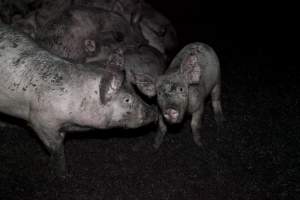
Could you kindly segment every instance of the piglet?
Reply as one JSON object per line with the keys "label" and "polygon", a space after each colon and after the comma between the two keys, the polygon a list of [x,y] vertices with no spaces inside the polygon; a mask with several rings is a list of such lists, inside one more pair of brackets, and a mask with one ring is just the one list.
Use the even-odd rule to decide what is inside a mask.
{"label": "piglet", "polygon": [[159,130],[155,140],[154,147],[158,148],[161,144],[167,130],[166,124],[176,124],[182,122],[186,114],[187,115],[191,115],[191,127],[194,141],[198,146],[202,146],[200,132],[205,101],[208,96],[211,96],[212,100],[212,105],[216,120],[219,127],[221,126],[224,119],[222,114],[221,97],[221,77],[219,60],[214,50],[206,44],[197,42],[186,45],[178,54],[177,54],[164,74],[153,80],[149,78],[143,78],[148,80],[148,85],[153,84],[151,88],[155,88],[157,96],[157,101],[162,114],[159,118]]}

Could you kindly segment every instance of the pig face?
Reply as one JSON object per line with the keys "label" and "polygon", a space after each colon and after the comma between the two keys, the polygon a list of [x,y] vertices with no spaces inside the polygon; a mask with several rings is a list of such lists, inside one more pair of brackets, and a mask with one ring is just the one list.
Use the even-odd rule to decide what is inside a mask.
{"label": "pig face", "polygon": [[156,120],[157,116],[157,110],[152,107],[143,102],[142,101],[138,96],[133,93],[125,89],[120,91],[118,95],[111,102],[112,110],[111,117],[111,121],[115,126],[119,126],[125,128],[136,128],[150,123]]}
{"label": "pig face", "polygon": [[201,73],[201,66],[199,60],[199,55],[195,54],[196,53],[192,53],[186,56],[182,61],[177,71],[169,73],[158,78],[156,87],[158,96],[158,103],[161,110],[166,121],[170,123],[178,123],[182,121],[185,113],[187,109],[189,101],[189,85],[195,85],[200,84]]}
{"label": "pig face", "polygon": [[199,56],[194,52],[188,55],[180,62],[180,66],[175,67],[169,71],[165,74],[158,77],[159,78],[154,78],[148,75],[142,74],[138,75],[138,84],[142,85],[150,90],[154,90],[157,95],[158,104],[166,121],[170,123],[180,123],[183,119],[188,106],[189,100],[189,86],[194,85],[200,84],[201,70],[201,66],[199,60]]}
{"label": "pig face", "polygon": [[156,85],[157,93],[157,98],[158,104],[164,117],[167,122],[172,123],[177,123],[181,122],[184,116],[188,103],[188,82],[184,80],[184,76],[180,73],[171,73],[173,74],[166,75],[159,77],[159,78]]}
{"label": "pig face", "polygon": [[117,75],[110,77],[102,78],[100,86],[100,101],[108,108],[109,112],[109,127],[135,128],[149,124],[157,119],[158,112],[155,108],[150,106],[144,102],[142,100],[127,83],[124,79],[124,71],[119,69],[123,68],[124,62],[123,52],[120,50],[112,54],[108,60],[106,64],[111,71]]}
{"label": "pig face", "polygon": [[[126,69],[128,80],[135,85],[136,85],[140,92],[141,92],[148,97],[154,97],[156,94],[155,90],[154,83],[156,77],[162,74],[166,67],[163,55],[159,51],[152,47],[148,46],[143,46],[136,50],[126,51],[125,67]],[[147,83],[150,82],[150,84]]]}

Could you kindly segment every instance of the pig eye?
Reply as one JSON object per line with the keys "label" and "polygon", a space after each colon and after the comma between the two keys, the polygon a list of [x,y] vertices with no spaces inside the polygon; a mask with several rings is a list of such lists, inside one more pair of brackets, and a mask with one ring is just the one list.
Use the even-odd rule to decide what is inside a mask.
{"label": "pig eye", "polygon": [[123,100],[125,104],[131,104],[132,100],[133,99],[129,96],[128,96],[123,99],[125,100]]}
{"label": "pig eye", "polygon": [[179,92],[183,92],[184,90],[184,88],[182,87],[178,87],[177,90]]}

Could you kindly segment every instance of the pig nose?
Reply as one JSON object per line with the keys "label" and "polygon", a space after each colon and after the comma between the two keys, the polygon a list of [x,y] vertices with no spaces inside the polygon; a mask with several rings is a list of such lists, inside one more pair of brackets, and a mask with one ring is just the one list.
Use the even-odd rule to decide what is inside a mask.
{"label": "pig nose", "polygon": [[164,117],[168,120],[176,120],[178,118],[179,114],[177,110],[171,108],[167,109],[164,113]]}

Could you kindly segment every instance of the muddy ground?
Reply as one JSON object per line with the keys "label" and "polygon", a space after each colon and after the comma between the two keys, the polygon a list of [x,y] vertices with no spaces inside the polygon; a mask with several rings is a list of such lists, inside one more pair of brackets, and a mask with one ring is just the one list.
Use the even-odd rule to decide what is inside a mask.
{"label": "muddy ground", "polygon": [[[299,174],[300,158],[300,127],[299,112],[300,108],[299,87],[300,81],[296,61],[297,55],[288,49],[292,45],[293,39],[285,37],[285,43],[278,46],[270,36],[279,26],[263,27],[231,24],[231,25],[202,24],[200,20],[186,21],[195,17],[188,13],[185,20],[180,20],[174,25],[178,29],[181,45],[194,41],[203,41],[213,46],[220,57],[222,66],[223,96],[223,107],[226,120],[224,128],[218,133],[209,101],[206,107],[202,132],[204,149],[197,147],[193,142],[188,123],[169,132],[160,148],[155,151],[152,146],[155,133],[154,126],[132,131],[97,131],[90,133],[68,134],[65,145],[67,164],[69,171],[66,179],[54,178],[48,165],[48,155],[33,131],[23,125],[12,127],[0,128],[0,200],[23,200],[27,199],[38,200],[70,199],[75,200],[136,200],[160,200],[188,200],[201,199],[206,200],[245,199],[300,199],[300,178]],[[169,17],[176,21],[174,13],[169,13]]]}

